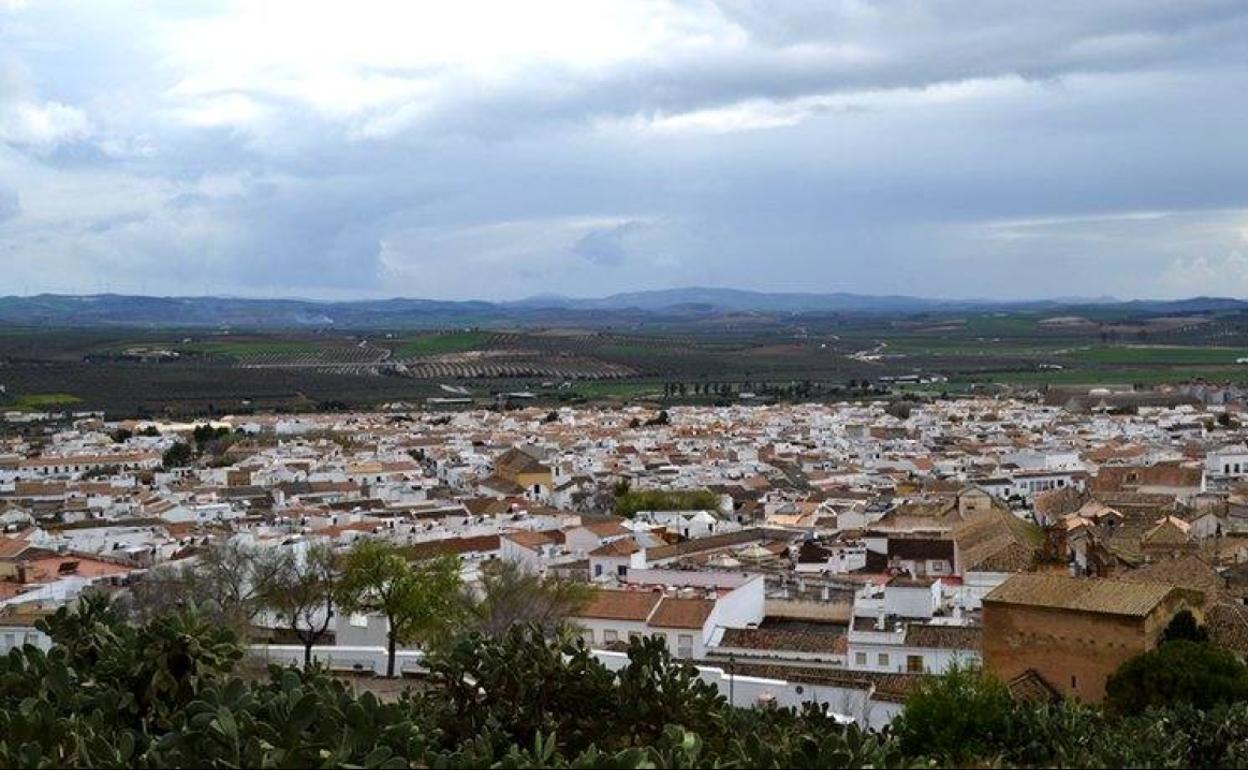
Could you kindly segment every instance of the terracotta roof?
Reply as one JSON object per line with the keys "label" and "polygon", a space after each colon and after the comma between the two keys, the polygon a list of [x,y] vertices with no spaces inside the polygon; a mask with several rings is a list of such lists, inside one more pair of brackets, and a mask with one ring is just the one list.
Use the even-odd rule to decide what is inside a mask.
{"label": "terracotta roof", "polygon": [[715,601],[710,599],[665,597],[660,604],[657,610],[650,619],[649,625],[660,628],[701,629],[710,615],[715,605]]}
{"label": "terracotta roof", "polygon": [[640,546],[631,538],[621,538],[604,544],[590,552],[590,556],[610,557],[611,556],[628,556],[641,550]]}
{"label": "terracotta roof", "polygon": [[629,535],[630,531],[622,525],[621,521],[613,520],[596,521],[583,524],[582,527],[587,530],[600,537]]}
{"label": "terracotta roof", "polygon": [[575,613],[575,617],[599,619],[645,622],[662,598],[660,593],[649,591],[598,590],[586,606]]}
{"label": "terracotta roof", "polygon": [[23,540],[6,537],[0,537],[0,559],[10,559],[17,556],[31,547],[29,543]]}
{"label": "terracotta roof", "polygon": [[465,553],[498,551],[500,547],[500,537],[496,534],[470,537],[456,537],[417,543],[405,548],[404,553],[410,558],[418,559],[446,554],[452,554],[457,555]]}
{"label": "terracotta roof", "polygon": [[513,474],[526,473],[538,473],[547,472],[551,469],[542,463],[540,459],[524,449],[518,448],[512,448],[501,455],[495,462],[495,467],[499,470]]}
{"label": "terracotta roof", "polygon": [[1140,617],[1147,615],[1179,588],[1167,583],[1067,577],[1047,574],[1021,573],[1012,576],[983,598],[985,603],[1018,605]]}
{"label": "terracotta roof", "polygon": [[563,533],[556,531],[521,531],[506,534],[502,537],[531,550],[535,550],[544,545],[560,544],[564,542]]}

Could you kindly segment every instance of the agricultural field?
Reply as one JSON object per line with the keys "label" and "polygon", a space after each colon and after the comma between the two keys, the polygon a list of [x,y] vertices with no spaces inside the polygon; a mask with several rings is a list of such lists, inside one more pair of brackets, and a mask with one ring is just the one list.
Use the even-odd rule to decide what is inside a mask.
{"label": "agricultural field", "polygon": [[523,391],[552,402],[644,399],[721,400],[749,390],[770,397],[830,397],[870,383],[922,380],[895,387],[953,394],[988,382],[1031,387],[1116,384],[1145,386],[1198,379],[1248,384],[1248,338],[1248,316],[1207,314],[1196,317],[1154,317],[1092,311],[1058,316],[1038,312],[889,316],[828,314],[732,317],[599,328],[562,327],[428,330],[423,331],[132,329],[0,328],[0,409],[102,409],[114,415],[197,414],[270,410],[293,411],[422,402],[431,397],[468,394],[480,405],[492,404],[495,394]]}

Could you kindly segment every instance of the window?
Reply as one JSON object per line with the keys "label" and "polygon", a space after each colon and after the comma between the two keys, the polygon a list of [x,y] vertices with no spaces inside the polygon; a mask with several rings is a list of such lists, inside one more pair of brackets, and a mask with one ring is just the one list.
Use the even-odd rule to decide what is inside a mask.
{"label": "window", "polygon": [[907,672],[912,673],[921,673],[925,670],[922,655],[908,655],[906,664]]}
{"label": "window", "polygon": [[879,653],[877,661],[879,666],[887,668],[889,665],[889,655],[886,653]]}
{"label": "window", "polygon": [[636,641],[640,640],[642,637],[642,633],[634,631],[629,633],[629,639],[630,643]]}
{"label": "window", "polygon": [[594,573],[595,577],[602,575],[603,571],[603,566],[600,564],[596,564],[594,567]]}
{"label": "window", "polygon": [[693,638],[691,634],[678,634],[677,657],[688,658],[693,657]]}
{"label": "window", "polygon": [[628,569],[627,565],[617,565],[617,575],[620,577],[625,577]]}
{"label": "window", "polygon": [[594,642],[594,633],[592,629],[582,629],[582,637],[587,646],[592,646]]}
{"label": "window", "polygon": [[1071,688],[1077,690],[1077,678],[1074,674],[1071,677]]}
{"label": "window", "polygon": [[867,654],[864,652],[858,652],[855,656],[855,664],[859,666],[867,666]]}
{"label": "window", "polygon": [[605,629],[603,635],[604,643],[608,644],[615,643],[618,639],[618,632],[612,629]]}
{"label": "window", "polygon": [[368,619],[366,615],[359,613],[352,613],[349,619],[349,623],[352,627],[361,628],[368,628]]}

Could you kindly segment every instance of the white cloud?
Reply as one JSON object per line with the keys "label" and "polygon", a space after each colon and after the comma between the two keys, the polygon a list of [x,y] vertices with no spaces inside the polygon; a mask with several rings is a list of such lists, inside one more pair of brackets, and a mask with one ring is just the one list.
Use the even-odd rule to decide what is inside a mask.
{"label": "white cloud", "polygon": [[92,126],[85,112],[81,109],[54,101],[40,102],[19,101],[8,105],[0,105],[0,141],[13,145],[32,148],[38,151],[46,151],[54,148],[59,144],[84,140],[92,134]]}

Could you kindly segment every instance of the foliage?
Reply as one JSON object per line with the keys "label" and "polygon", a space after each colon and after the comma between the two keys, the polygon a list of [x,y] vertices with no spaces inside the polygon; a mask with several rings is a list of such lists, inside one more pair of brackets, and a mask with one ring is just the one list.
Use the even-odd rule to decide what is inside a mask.
{"label": "foliage", "polygon": [[194,459],[194,452],[188,443],[178,441],[163,452],[162,459],[162,466],[166,471],[175,468],[188,466]]}
{"label": "foliage", "polygon": [[715,494],[708,490],[651,490],[625,489],[621,494],[617,494],[615,501],[615,514],[631,518],[641,511],[653,511],[718,510],[719,500]]}
{"label": "foliage", "polygon": [[1125,714],[1138,714],[1149,708],[1179,704],[1190,704],[1203,710],[1222,704],[1248,703],[1248,668],[1228,651],[1206,642],[1178,640],[1164,643],[1152,650],[1128,660],[1107,682],[1107,703],[1112,709]]}
{"label": "foliage", "polygon": [[202,549],[190,563],[183,565],[163,565],[149,571],[131,586],[128,597],[129,611],[134,618],[145,620],[191,607],[208,620],[231,628],[241,634],[245,633],[272,593],[269,587],[282,565],[282,558],[277,552],[248,545],[236,539],[213,544]]}
{"label": "foliage", "polygon": [[483,565],[480,592],[465,593],[465,609],[463,614],[466,628],[490,636],[496,636],[517,625],[536,624],[549,635],[554,633],[567,617],[585,605],[592,597],[592,588],[586,583],[539,576],[526,570],[514,561],[500,560]]}
{"label": "foliage", "polygon": [[995,746],[999,746],[1009,733],[1011,701],[1010,693],[1004,684],[976,667],[953,666],[943,676],[923,679],[907,699],[905,709],[894,725],[904,750],[913,754],[928,752],[961,765],[974,757],[990,756]]}
{"label": "foliage", "polygon": [[[612,673],[573,638],[551,637],[539,626],[517,626],[498,636],[466,635],[438,649],[429,659],[430,687],[384,702],[367,691],[361,694],[322,671],[273,668],[260,680],[233,673],[242,651],[233,632],[203,620],[193,609],[131,625],[102,596],[86,595],[75,609],[62,609],[40,624],[55,642],[49,653],[28,645],[0,658],[0,767],[332,767],[531,768],[754,767],[921,767],[964,760],[973,766],[1139,767],[1244,767],[1248,762],[1248,703],[1219,705],[1206,712],[1189,705],[1126,715],[1069,702],[1040,705],[1000,701],[1000,686],[969,668],[935,679],[911,700],[898,726],[899,735],[836,725],[821,707],[734,709],[686,663],[671,658],[661,640],[636,640],[621,670]],[[951,708],[941,716],[959,723],[957,738],[975,747],[947,746],[934,760],[927,755],[935,745],[905,748],[921,729],[942,742],[954,734],[924,723],[941,704]],[[963,718],[967,703],[948,699],[965,695],[976,715]],[[968,733],[972,723],[992,732],[991,737]],[[1000,706],[1000,719],[988,719],[987,707]]]}
{"label": "foliage", "polygon": [[459,563],[456,557],[439,557],[409,563],[398,548],[380,541],[367,539],[358,542],[345,556],[336,591],[336,599],[345,612],[380,613],[387,620],[388,676],[394,676],[397,644],[432,641],[451,624],[462,606],[459,601],[460,591]]}
{"label": "foliage", "polygon": [[1190,611],[1185,609],[1176,614],[1163,632],[1161,642],[1184,640],[1198,642],[1204,642],[1210,640],[1207,631],[1204,627],[1199,625],[1195,617]]}

